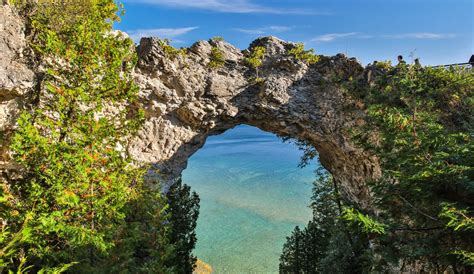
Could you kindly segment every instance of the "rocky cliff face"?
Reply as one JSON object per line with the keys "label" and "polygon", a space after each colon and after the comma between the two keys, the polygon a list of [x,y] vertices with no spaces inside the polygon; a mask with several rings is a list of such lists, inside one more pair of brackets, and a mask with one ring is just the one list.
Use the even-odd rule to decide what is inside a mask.
{"label": "rocky cliff face", "polygon": [[[362,77],[365,71],[356,60],[340,55],[322,58],[318,63],[310,66],[287,53],[296,45],[271,37],[266,37],[255,40],[247,50],[242,51],[223,41],[196,42],[188,51],[186,56],[171,56],[164,51],[155,38],[143,38],[137,48],[139,60],[135,73],[135,77],[140,87],[140,105],[146,112],[146,121],[139,134],[129,146],[129,151],[138,160],[156,165],[163,180],[171,180],[180,175],[191,155],[203,146],[208,136],[219,134],[239,124],[249,124],[284,137],[296,138],[314,146],[319,152],[322,165],[332,173],[347,197],[367,207],[369,202],[369,192],[363,181],[381,175],[376,159],[351,144],[347,130],[359,123],[363,123],[364,113],[360,108],[345,92],[341,84],[350,77]],[[0,128],[4,141],[13,128],[16,117],[25,104],[35,107],[28,99],[28,92],[38,85],[37,69],[22,55],[27,47],[22,21],[6,6],[0,6]],[[265,80],[259,84],[254,82],[255,71],[246,65],[245,56],[256,46],[266,47],[266,55],[258,75]],[[223,54],[226,63],[221,67],[212,69],[208,66],[212,47],[218,47]],[[2,144],[1,169],[6,170],[10,164],[5,144]]]}
{"label": "rocky cliff face", "polygon": [[[281,136],[299,139],[315,146],[319,153],[321,162],[343,186],[344,193],[353,200],[363,203],[368,199],[368,192],[363,182],[368,178],[378,176],[380,172],[375,160],[351,144],[348,136],[348,129],[363,121],[364,114],[345,92],[340,85],[350,77],[362,77],[364,70],[355,59],[349,59],[342,55],[324,57],[316,64],[310,66],[287,53],[296,45],[271,37],[264,37],[253,42],[247,50],[242,51],[223,41],[200,41],[193,45],[186,56],[167,56],[155,38],[143,38],[137,49],[139,57],[136,78],[140,86],[141,101],[147,115],[147,120],[142,130],[129,149],[136,158],[152,163],[156,163],[165,177],[172,178],[178,176],[186,166],[188,158],[202,146],[208,136],[218,134],[239,124],[252,125]],[[254,71],[245,64],[245,56],[256,46],[266,47],[266,55],[259,74],[264,80],[261,84],[251,80],[255,75]],[[218,47],[225,57],[225,65],[216,69],[208,68],[209,58],[212,47]]]}
{"label": "rocky cliff face", "polygon": [[26,56],[29,51],[27,40],[25,37],[25,26],[23,20],[7,5],[0,3],[0,140],[0,171],[14,169],[15,165],[10,160],[10,156],[8,150],[8,142],[15,126],[15,121],[20,112],[25,108],[29,101],[28,97],[37,82],[36,77],[32,63]]}

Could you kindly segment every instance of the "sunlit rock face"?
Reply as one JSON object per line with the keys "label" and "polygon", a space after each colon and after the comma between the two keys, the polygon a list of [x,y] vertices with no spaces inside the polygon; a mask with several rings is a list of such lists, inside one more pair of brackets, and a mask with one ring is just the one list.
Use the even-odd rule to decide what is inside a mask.
{"label": "sunlit rock face", "polygon": [[[364,113],[345,91],[342,85],[351,77],[363,77],[364,69],[355,59],[349,59],[342,55],[323,57],[317,64],[309,65],[287,54],[296,45],[271,37],[264,37],[253,42],[247,50],[242,51],[223,41],[196,42],[189,50],[186,56],[167,56],[154,38],[143,38],[137,48],[139,60],[135,74],[140,87],[141,102],[146,111],[146,123],[130,147],[130,151],[137,159],[156,164],[165,180],[176,178],[186,166],[188,158],[202,146],[208,136],[218,134],[239,124],[248,124],[281,136],[299,139],[315,146],[318,151],[322,165],[331,172],[340,183],[346,197],[366,206],[370,199],[364,180],[380,176],[380,171],[376,159],[353,146],[349,139],[349,129],[363,122]],[[246,64],[245,59],[254,46],[266,47],[266,55],[262,66],[259,70],[259,76],[265,80],[261,83],[254,83],[255,71]],[[225,58],[225,65],[215,69],[209,68],[211,47],[219,47]]]}
{"label": "sunlit rock face", "polygon": [[21,111],[27,105],[29,95],[36,83],[36,75],[32,66],[31,58],[26,57],[31,53],[25,34],[26,29],[22,18],[15,13],[9,6],[0,2],[0,171],[7,169],[16,169],[15,165],[11,161],[11,156],[8,150],[8,146],[10,138],[14,130],[16,119]]}
{"label": "sunlit rock face", "polygon": [[[247,50],[242,51],[223,41],[201,41],[194,44],[185,56],[170,56],[165,53],[155,38],[143,38],[137,48],[139,60],[134,75],[140,87],[140,105],[146,111],[146,120],[138,135],[129,147],[129,151],[137,160],[154,164],[159,170],[159,177],[166,181],[171,181],[179,176],[186,166],[188,158],[202,146],[208,136],[218,134],[239,124],[248,124],[284,137],[296,138],[316,147],[323,166],[334,175],[346,197],[366,208],[370,202],[369,193],[364,181],[380,175],[380,169],[375,158],[354,146],[350,140],[349,130],[364,121],[364,110],[347,95],[343,86],[350,77],[364,79],[364,69],[356,60],[340,55],[322,58],[317,64],[309,65],[287,53],[296,45],[271,37],[264,37],[253,42]],[[41,87],[41,74],[28,47],[24,22],[6,4],[0,5],[0,130],[2,137],[0,160],[0,170],[3,178],[8,177],[14,167],[8,154],[8,140],[15,127],[15,120],[22,109],[34,109],[36,103],[30,100],[28,94]],[[265,81],[257,83],[252,79],[256,77],[255,70],[246,65],[245,58],[256,45],[267,48],[263,64],[259,69],[259,76]],[[219,48],[226,62],[222,67],[213,69],[208,66],[213,46]]]}

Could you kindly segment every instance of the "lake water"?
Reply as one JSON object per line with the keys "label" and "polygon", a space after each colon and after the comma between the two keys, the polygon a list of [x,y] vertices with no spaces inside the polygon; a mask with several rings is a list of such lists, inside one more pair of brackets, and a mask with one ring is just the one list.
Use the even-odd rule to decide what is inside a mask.
{"label": "lake water", "polygon": [[274,135],[249,126],[239,126],[220,135],[209,137],[204,147],[191,157],[187,168],[183,173],[183,181],[199,194],[201,201],[201,208],[197,228],[197,244],[194,254],[203,261],[211,265],[216,273],[278,273],[279,258],[285,239],[297,225],[303,226],[311,219],[311,211],[308,207],[311,195],[312,183],[315,177],[316,161],[303,169],[298,167],[302,153],[293,143],[284,143]]}

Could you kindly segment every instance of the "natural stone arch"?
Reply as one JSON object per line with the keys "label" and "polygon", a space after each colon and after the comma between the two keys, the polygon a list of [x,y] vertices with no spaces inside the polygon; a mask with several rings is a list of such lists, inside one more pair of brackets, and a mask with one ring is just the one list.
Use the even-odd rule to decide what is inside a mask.
{"label": "natural stone arch", "polygon": [[[334,175],[346,197],[366,208],[370,200],[365,181],[380,175],[380,169],[375,158],[354,146],[350,141],[348,130],[356,124],[363,122],[364,112],[345,92],[341,85],[350,77],[363,79],[365,69],[354,59],[349,59],[341,55],[330,57],[322,57],[320,62],[310,66],[289,56],[288,51],[296,45],[271,37],[265,37],[252,42],[250,49],[257,45],[265,46],[267,53],[259,75],[266,80],[261,85],[249,81],[256,73],[245,64],[246,50],[242,51],[223,41],[198,42],[190,48],[187,56],[167,56],[155,38],[143,38],[137,49],[139,58],[135,76],[140,87],[140,106],[146,110],[146,121],[138,136],[129,147],[129,151],[139,160],[157,165],[164,180],[176,178],[186,166],[188,158],[202,146],[208,136],[220,133],[239,124],[248,124],[279,135],[302,140],[314,146],[319,152],[322,165]],[[0,133],[8,138],[14,131],[15,121],[22,109],[31,105],[31,94],[34,88],[41,85],[41,74],[27,45],[24,21],[3,4],[0,8],[0,18],[9,23],[4,25],[5,31],[0,33],[0,47],[3,53],[0,62],[0,89],[2,93],[0,100]],[[3,177],[13,177],[17,167],[11,160],[7,144],[0,146],[0,171]],[[223,67],[216,69],[208,68],[209,57],[213,46],[221,50],[226,61]]]}
{"label": "natural stone arch", "polygon": [[[156,39],[144,38],[137,48],[139,59],[135,75],[140,87],[140,106],[146,110],[146,121],[139,135],[129,147],[129,151],[139,160],[155,164],[161,169],[161,178],[168,179],[176,178],[186,166],[188,158],[203,145],[208,136],[220,133],[239,124],[249,124],[281,136],[296,138],[315,146],[319,152],[322,165],[334,175],[346,197],[366,208],[370,200],[365,181],[380,175],[380,169],[375,158],[352,145],[347,131],[356,124],[363,122],[364,113],[350,97],[346,95],[341,85],[350,77],[363,79],[365,69],[354,59],[349,59],[341,55],[330,57],[322,57],[320,62],[310,66],[289,56],[288,51],[296,45],[271,37],[265,37],[252,42],[250,49],[257,45],[264,46],[267,52],[260,74],[266,81],[261,84],[255,84],[248,80],[256,74],[244,62],[248,50],[242,51],[223,41],[198,42],[190,48],[187,56],[167,56]],[[41,85],[41,72],[26,40],[24,21],[7,5],[0,5],[0,20],[5,31],[0,32],[0,47],[2,54],[0,62],[0,133],[7,141],[14,131],[16,118],[23,109],[34,108],[33,91]],[[7,142],[0,145],[0,171],[2,179],[14,177],[18,167],[11,159]],[[218,47],[222,52],[226,61],[223,67],[216,69],[207,68],[212,46]]]}
{"label": "natural stone arch", "polygon": [[[296,45],[271,37],[265,37],[255,41],[243,52],[223,41],[197,42],[190,48],[186,56],[168,56],[155,38],[143,38],[137,48],[139,60],[135,76],[139,84],[142,107],[146,110],[146,122],[139,135],[128,149],[137,159],[157,165],[164,180],[177,178],[185,168],[189,157],[203,146],[207,136],[219,134],[239,124],[248,124],[284,137],[295,138],[314,146],[319,153],[321,163],[338,181],[345,196],[363,207],[367,207],[370,203],[369,194],[365,181],[380,176],[380,170],[376,158],[351,144],[349,130],[364,121],[364,113],[361,106],[347,95],[342,84],[351,77],[363,78],[364,68],[354,59],[339,55],[332,57],[322,57],[318,63],[309,66],[304,62],[288,55],[288,51]],[[262,83],[253,83],[249,80],[255,73],[245,63],[245,56],[254,46],[264,46],[267,52],[259,75],[266,80]],[[224,67],[212,69],[207,66],[212,47],[218,47],[222,52],[226,61]]]}

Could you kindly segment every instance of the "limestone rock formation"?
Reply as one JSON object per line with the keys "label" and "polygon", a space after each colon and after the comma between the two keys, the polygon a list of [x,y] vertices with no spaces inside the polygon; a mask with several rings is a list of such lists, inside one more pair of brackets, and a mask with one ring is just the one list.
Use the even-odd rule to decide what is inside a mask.
{"label": "limestone rock formation", "polygon": [[[253,42],[247,50],[242,51],[223,41],[201,41],[194,44],[186,56],[167,56],[155,38],[143,38],[137,48],[139,62],[135,74],[140,87],[141,102],[146,111],[146,123],[130,147],[130,151],[136,158],[146,162],[157,164],[162,178],[169,179],[178,176],[186,166],[188,158],[202,146],[208,136],[219,134],[240,124],[252,125],[281,136],[298,139],[315,146],[319,153],[322,165],[329,170],[342,185],[346,196],[362,204],[368,203],[368,192],[363,181],[381,174],[376,160],[351,144],[347,130],[364,120],[364,113],[346,93],[341,84],[349,78],[362,76],[365,69],[354,59],[349,59],[342,55],[324,57],[316,64],[308,66],[304,61],[297,60],[287,52],[296,45],[272,37],[264,37]],[[256,83],[251,80],[256,73],[245,63],[245,57],[256,45],[265,47],[267,53],[260,71],[264,83]],[[225,65],[216,69],[208,68],[211,47],[219,47],[225,58]]]}
{"label": "limestone rock formation", "polygon": [[[223,41],[214,40],[197,42],[189,48],[187,54],[172,56],[165,52],[156,38],[143,38],[137,48],[139,59],[134,76],[140,87],[140,106],[146,111],[146,121],[138,135],[129,146],[129,152],[138,160],[155,165],[159,169],[159,178],[169,181],[179,176],[187,164],[188,158],[203,146],[208,136],[219,134],[240,124],[252,125],[281,136],[298,139],[314,146],[318,150],[322,165],[332,173],[347,197],[366,208],[370,201],[368,189],[364,183],[366,179],[380,176],[380,170],[376,159],[353,145],[350,140],[348,130],[358,123],[363,123],[364,110],[346,94],[342,84],[351,77],[364,77],[364,69],[356,60],[340,55],[329,57],[323,56],[317,64],[309,65],[287,53],[296,45],[273,37],[264,37],[253,42],[247,50],[242,51]],[[8,145],[4,142],[14,127],[16,117],[26,103],[34,109],[34,103],[29,103],[27,94],[36,87],[40,87],[38,68],[23,54],[28,51],[24,23],[7,5],[1,5],[0,10],[0,128],[2,135],[2,149],[0,169],[6,171],[11,165],[7,153]],[[259,70],[259,75],[265,81],[254,83],[255,71],[246,64],[245,58],[256,45],[267,48],[263,64]],[[220,48],[226,63],[220,68],[209,68],[210,54],[213,47]]]}
{"label": "limestone rock formation", "polygon": [[24,21],[7,5],[0,5],[0,135],[1,139],[0,146],[0,169],[7,169],[14,168],[14,164],[10,162],[10,156],[7,149],[9,137],[14,129],[16,119],[26,103],[26,97],[36,83],[35,79],[36,75],[30,65],[31,63],[25,55],[29,50],[27,41],[25,37],[25,28]]}

